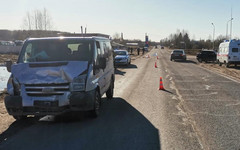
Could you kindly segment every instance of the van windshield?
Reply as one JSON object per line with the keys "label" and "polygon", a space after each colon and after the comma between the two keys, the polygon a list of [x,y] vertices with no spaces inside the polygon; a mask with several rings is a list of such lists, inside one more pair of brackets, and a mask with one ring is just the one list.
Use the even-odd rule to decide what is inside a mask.
{"label": "van windshield", "polygon": [[19,62],[22,63],[35,62],[56,61],[90,61],[92,60],[93,52],[93,41],[91,41],[84,39],[43,39],[45,40],[40,39],[38,40],[32,40],[25,43],[19,58]]}
{"label": "van windshield", "polygon": [[115,51],[115,55],[127,55],[127,52],[125,51]]}

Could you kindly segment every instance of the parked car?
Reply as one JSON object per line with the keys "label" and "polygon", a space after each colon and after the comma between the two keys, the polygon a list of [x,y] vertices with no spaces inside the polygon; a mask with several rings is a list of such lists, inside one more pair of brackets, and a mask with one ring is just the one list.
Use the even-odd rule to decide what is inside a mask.
{"label": "parked car", "polygon": [[196,58],[201,64],[202,61],[207,62],[212,61],[210,62],[215,62],[216,60],[216,56],[217,56],[215,51],[211,50],[202,50],[201,52],[197,54]]}
{"label": "parked car", "polygon": [[226,67],[228,67],[232,64],[236,65],[234,66],[236,67],[239,63],[240,65],[240,40],[227,40],[223,42],[219,45],[219,51],[217,57],[217,61],[219,64],[220,67],[223,64],[225,64]]}
{"label": "parked car", "polygon": [[127,65],[131,64],[131,58],[129,54],[126,50],[114,50],[115,59],[114,60],[114,64],[117,65]]}
{"label": "parked car", "polygon": [[13,65],[9,61],[7,64],[7,70],[12,72],[7,85],[7,91],[9,95],[5,97],[5,105],[8,113],[18,120],[25,118],[29,115],[39,116],[50,115],[56,115],[70,111],[90,111],[93,117],[97,117],[99,115],[99,111],[101,100],[101,96],[106,93],[107,98],[111,99],[113,96],[114,80],[113,51],[109,39],[101,37],[56,37],[52,38],[39,38],[29,39],[25,41],[23,46],[17,63]]}
{"label": "parked car", "polygon": [[187,58],[184,50],[180,49],[176,49],[178,50],[173,50],[171,53],[170,61],[171,59],[171,61],[174,60],[181,60],[186,61]]}

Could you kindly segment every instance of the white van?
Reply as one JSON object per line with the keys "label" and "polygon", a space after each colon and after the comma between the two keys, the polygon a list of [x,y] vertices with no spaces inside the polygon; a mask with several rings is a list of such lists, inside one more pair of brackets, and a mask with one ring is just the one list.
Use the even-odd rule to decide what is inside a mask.
{"label": "white van", "polygon": [[239,65],[240,63],[240,40],[231,40],[229,41],[227,40],[223,42],[219,45],[219,51],[217,56],[217,60],[220,66],[223,64],[225,64],[226,67],[228,67],[232,64],[234,64],[236,67],[238,63]]}
{"label": "white van", "polygon": [[5,97],[5,105],[8,113],[18,120],[25,118],[29,115],[39,116],[50,115],[57,115],[69,111],[90,111],[94,117],[98,117],[101,100],[101,96],[106,93],[107,98],[111,99],[113,96],[114,81],[115,79],[114,72],[113,51],[109,39],[101,37],[56,37],[52,38],[39,38],[29,39],[25,41],[18,59],[17,63],[12,65],[8,62],[7,68],[11,73],[8,83],[7,88],[9,95]]}

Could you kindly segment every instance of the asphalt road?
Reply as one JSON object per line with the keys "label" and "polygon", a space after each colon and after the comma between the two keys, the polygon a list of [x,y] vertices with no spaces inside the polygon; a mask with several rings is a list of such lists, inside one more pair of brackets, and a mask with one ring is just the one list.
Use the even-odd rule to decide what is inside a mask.
{"label": "asphalt road", "polygon": [[[240,84],[237,82],[219,75],[209,70],[204,69],[197,65],[195,61],[189,60],[186,62],[171,62],[169,59],[170,55],[168,50],[153,49],[149,54],[150,58],[140,58],[132,61],[132,65],[128,67],[119,67],[116,71],[115,95],[113,100],[108,100],[104,97],[100,116],[96,119],[91,119],[87,115],[75,114],[55,117],[51,116],[47,116],[38,121],[30,119],[26,122],[15,122],[0,136],[6,139],[0,142],[0,149],[17,149],[21,150],[42,149],[46,150],[57,149],[107,149],[111,150],[116,149],[122,150],[129,149],[157,150],[158,149],[187,149],[191,150],[206,149],[240,149],[240,98]],[[159,89],[159,77],[163,77],[163,82],[165,91]],[[158,68],[153,67],[156,61]],[[159,58],[156,57],[156,52]]]}

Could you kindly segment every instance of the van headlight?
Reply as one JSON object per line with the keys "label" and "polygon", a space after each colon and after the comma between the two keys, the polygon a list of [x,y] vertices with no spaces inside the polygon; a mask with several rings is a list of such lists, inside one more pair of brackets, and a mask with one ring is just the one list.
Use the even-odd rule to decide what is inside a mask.
{"label": "van headlight", "polygon": [[71,91],[84,91],[85,89],[87,75],[81,75],[79,76],[74,78],[72,83],[70,85]]}

